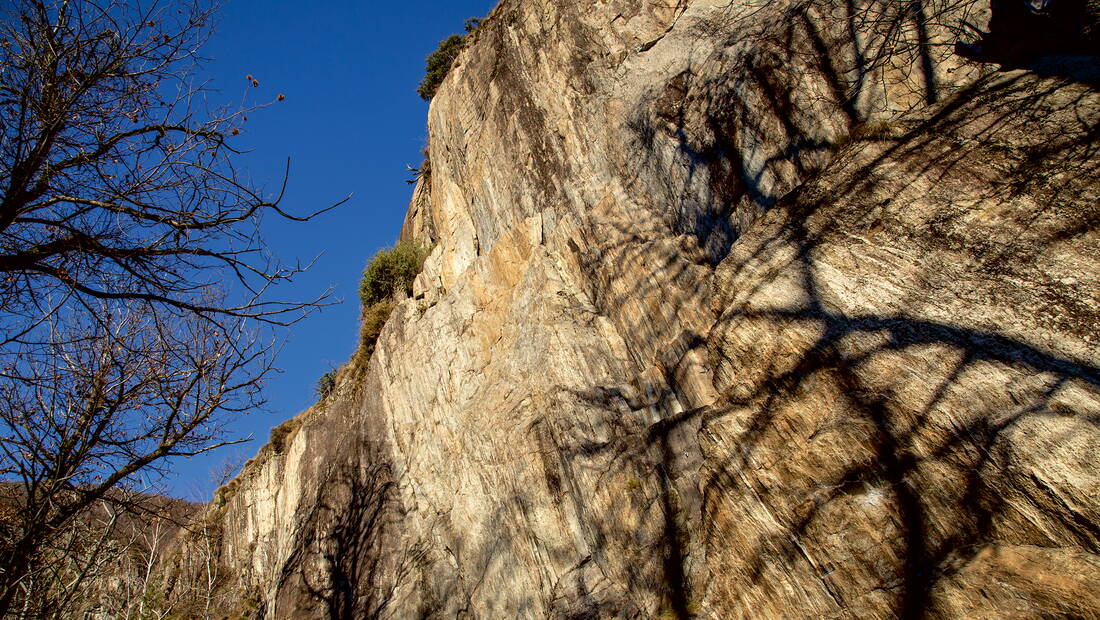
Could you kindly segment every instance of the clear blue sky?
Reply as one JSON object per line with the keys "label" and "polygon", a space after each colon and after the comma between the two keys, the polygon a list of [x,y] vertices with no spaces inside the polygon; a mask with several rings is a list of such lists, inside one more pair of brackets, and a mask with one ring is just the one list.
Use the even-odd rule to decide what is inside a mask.
{"label": "clear blue sky", "polygon": [[[276,189],[287,157],[291,158],[290,180],[283,207],[301,213],[322,207],[354,193],[349,203],[311,223],[289,225],[271,221],[266,237],[281,259],[307,261],[320,254],[313,269],[280,292],[280,297],[306,298],[332,286],[343,302],[295,325],[277,363],[283,372],[269,383],[269,412],[256,412],[233,426],[239,436],[253,434],[254,441],[188,461],[176,461],[168,492],[189,499],[207,499],[213,489],[208,472],[232,456],[252,457],[267,440],[270,428],[312,405],[317,377],[347,360],[356,347],[358,310],[357,287],[364,263],[376,251],[395,242],[411,195],[406,164],[419,165],[426,138],[427,104],[414,93],[424,71],[425,58],[445,37],[462,31],[465,18],[485,16],[496,0],[443,0],[392,2],[369,0],[227,0],[214,37],[202,52],[209,60],[202,71],[227,104],[238,102],[245,90],[254,103],[269,100],[282,92],[286,100],[250,115],[237,145],[252,150],[243,161],[255,180]],[[261,82],[259,88],[246,88],[245,75],[252,75]]]}

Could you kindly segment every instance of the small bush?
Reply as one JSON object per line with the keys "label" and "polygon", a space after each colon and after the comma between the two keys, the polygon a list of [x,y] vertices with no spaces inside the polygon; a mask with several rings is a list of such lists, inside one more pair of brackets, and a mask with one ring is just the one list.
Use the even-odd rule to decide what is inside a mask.
{"label": "small bush", "polygon": [[298,418],[292,418],[273,428],[270,433],[270,445],[275,454],[282,454],[285,448],[286,443],[291,434],[301,426],[302,421]]}
{"label": "small bush", "polygon": [[438,88],[449,72],[455,59],[465,46],[465,36],[456,34],[440,42],[438,49],[427,57],[425,75],[416,91],[423,100],[429,100],[435,95]]}
{"label": "small bush", "polygon": [[333,392],[336,384],[336,370],[330,370],[323,374],[318,380],[315,389],[318,396],[323,399]]}
{"label": "small bush", "polygon": [[392,299],[386,299],[370,305],[364,309],[361,330],[361,350],[367,359],[372,355],[379,336],[386,322],[396,305]]}
{"label": "small bush", "polygon": [[419,273],[428,254],[428,248],[415,241],[398,242],[392,249],[383,249],[374,255],[365,269],[360,285],[360,295],[364,314],[373,305],[389,297],[399,290],[411,295],[413,281]]}
{"label": "small bush", "polygon": [[430,249],[416,241],[402,241],[390,249],[383,249],[374,255],[364,271],[360,286],[361,308],[361,345],[355,356],[363,361],[368,360],[373,353],[379,336],[385,324],[397,303],[393,296],[398,290],[411,295],[413,281],[420,272]]}

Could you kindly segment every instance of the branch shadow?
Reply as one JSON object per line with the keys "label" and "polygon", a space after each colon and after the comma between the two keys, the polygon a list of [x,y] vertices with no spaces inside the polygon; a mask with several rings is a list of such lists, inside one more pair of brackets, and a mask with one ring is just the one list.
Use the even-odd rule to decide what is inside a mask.
{"label": "branch shadow", "polygon": [[[919,618],[943,612],[943,592],[999,545],[1024,545],[1098,552],[1100,531],[1095,518],[1069,505],[1022,463],[1033,425],[1072,423],[1085,437],[1096,437],[1100,416],[1090,410],[1100,396],[1100,370],[1082,350],[1038,343],[1013,326],[994,326],[975,314],[921,316],[932,306],[918,292],[943,281],[933,264],[911,267],[914,292],[891,311],[883,304],[844,304],[829,277],[846,238],[893,236],[930,257],[950,250],[966,275],[1007,291],[995,303],[1007,304],[1014,287],[1038,286],[1053,330],[1078,344],[1087,342],[1098,318],[1078,289],[1036,272],[1053,251],[1072,243],[1094,251],[1100,211],[1093,197],[1100,174],[1095,62],[1087,58],[1047,57],[1018,72],[982,74],[963,86],[938,83],[940,3],[908,3],[917,36],[912,46],[919,104],[880,127],[869,127],[874,111],[863,103],[889,59],[869,43],[839,54],[808,14],[767,36],[788,48],[796,27],[808,32],[830,99],[816,102],[834,110],[849,133],[819,138],[800,121],[807,107],[790,85],[775,84],[776,63],[792,63],[796,56],[757,54],[748,64],[739,95],[751,84],[755,97],[706,98],[701,76],[681,73],[630,125],[657,169],[687,161],[685,195],[699,174],[709,175],[703,214],[670,214],[672,231],[694,235],[717,271],[716,300],[722,312],[704,342],[722,398],[713,405],[682,411],[672,371],[665,396],[638,387],[602,386],[573,397],[609,417],[610,438],[578,437],[558,428],[554,446],[568,463],[601,462],[607,478],[645,472],[643,496],[652,485],[656,502],[636,508],[660,516],[663,534],[653,556],[662,558],[660,591],[674,617],[691,617],[701,583],[708,598],[729,597],[717,606],[731,615],[757,610],[761,601],[788,610],[802,602],[766,582],[794,563],[810,566],[828,609],[809,606],[804,613],[888,609],[902,618]],[[876,519],[898,535],[867,556],[837,560],[819,547],[822,524],[860,501],[876,505],[864,524],[850,527],[849,536]],[[796,423],[809,423],[808,442],[844,435],[854,451],[846,465],[792,472],[796,484],[783,483],[776,441]],[[584,261],[598,307],[611,314],[629,300],[605,295],[616,270],[635,269],[645,236],[622,224]],[[722,524],[754,516],[728,507],[738,497],[777,507],[775,533],[744,542]],[[696,438],[706,460],[697,503],[686,502],[674,481],[699,472],[676,462],[694,448],[666,438],[677,431]],[[636,296],[658,295],[664,273],[682,274],[670,260],[637,279]],[[782,144],[763,165],[749,164],[747,135],[775,138]],[[920,221],[906,213],[915,198],[903,186],[917,183],[937,189]],[[1047,613],[1071,613],[1075,605],[1034,589],[1024,596]],[[797,420],[790,408],[823,391],[819,420]],[[1048,496],[1036,501],[1043,525],[1025,524],[1019,497],[1006,492]],[[604,521],[593,526],[619,549],[633,534]],[[691,568],[689,556],[701,549],[718,562],[704,571]],[[845,562],[857,566],[859,594],[841,580]],[[938,367],[923,377],[906,368],[911,358]],[[748,334],[759,327],[776,343],[758,347]],[[962,406],[960,390],[990,390]],[[697,524],[705,544],[682,542]],[[659,144],[666,139],[676,148],[671,160]],[[718,582],[746,577],[739,589]],[[690,108],[698,100],[712,101],[702,112]],[[652,584],[639,580],[630,587],[653,590]],[[892,363],[899,377],[881,376]],[[987,603],[1004,604],[993,591]]]}
{"label": "branch shadow", "polygon": [[312,615],[335,619],[384,617],[388,607],[394,602],[398,589],[422,563],[426,550],[420,545],[398,545],[400,510],[395,503],[395,484],[388,464],[381,460],[361,466],[355,462],[336,463],[318,487],[307,511],[297,518],[297,533],[293,550],[282,566],[276,599],[280,616]]}

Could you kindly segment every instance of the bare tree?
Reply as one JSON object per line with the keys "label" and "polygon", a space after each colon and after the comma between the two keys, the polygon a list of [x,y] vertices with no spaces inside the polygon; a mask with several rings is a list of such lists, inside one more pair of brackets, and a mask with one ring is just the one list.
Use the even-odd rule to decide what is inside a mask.
{"label": "bare tree", "polygon": [[272,326],[288,325],[325,301],[326,296],[298,303],[270,299],[270,287],[301,273],[301,265],[282,265],[264,245],[258,226],[264,214],[305,222],[327,208],[298,218],[280,208],[282,190],[272,197],[253,185],[233,164],[237,153],[230,143],[251,108],[210,110],[205,84],[197,79],[198,51],[209,33],[212,9],[199,1],[117,0],[17,0],[0,9],[0,481],[0,506],[7,516],[0,525],[0,614],[43,615],[30,584],[41,579],[66,531],[104,501],[114,509],[141,509],[131,493],[146,491],[172,457],[196,455],[232,442],[224,426],[234,415],[262,405],[261,386],[272,365]]}
{"label": "bare tree", "polygon": [[20,585],[22,594],[17,615],[23,617],[37,617],[58,618],[75,602],[84,584],[102,578],[105,568],[119,557],[119,548],[112,536],[118,523],[119,511],[107,502],[101,502],[80,519],[72,520],[51,538],[49,546],[42,555],[47,561],[40,562]]}
{"label": "bare tree", "polygon": [[153,590],[156,586],[156,571],[162,552],[162,547],[170,531],[168,519],[158,515],[145,529],[134,528],[134,538],[135,546],[139,551],[135,556],[137,570],[133,571],[135,577],[129,595],[123,601],[125,613],[124,617],[128,618],[133,614],[138,618],[162,618],[170,609],[162,610],[148,604]]}

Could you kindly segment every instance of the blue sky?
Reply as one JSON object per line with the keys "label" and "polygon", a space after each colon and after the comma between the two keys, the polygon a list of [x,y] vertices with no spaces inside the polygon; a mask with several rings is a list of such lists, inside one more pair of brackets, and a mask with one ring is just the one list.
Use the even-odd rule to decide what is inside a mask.
{"label": "blue sky", "polygon": [[[496,0],[436,0],[413,2],[378,2],[374,0],[227,0],[214,36],[202,52],[209,60],[201,72],[225,104],[237,103],[246,90],[251,102],[263,102],[285,93],[286,100],[251,114],[236,145],[251,151],[241,161],[258,183],[277,190],[287,158],[291,157],[291,173],[283,207],[299,214],[320,208],[353,194],[348,204],[308,224],[269,223],[265,230],[268,242],[282,259],[308,261],[320,255],[313,268],[279,293],[282,298],[307,298],[332,286],[342,302],[293,326],[277,364],[284,371],[269,383],[269,412],[258,412],[240,419],[232,428],[240,436],[253,434],[254,441],[199,458],[174,462],[175,474],[167,483],[170,494],[194,500],[206,500],[213,489],[208,472],[227,458],[250,457],[267,441],[269,429],[311,405],[318,376],[347,360],[356,347],[358,310],[357,287],[364,263],[376,251],[395,242],[412,192],[406,165],[419,165],[426,140],[427,104],[414,93],[424,71],[425,58],[445,37],[462,31],[465,18],[485,16]],[[247,88],[245,75],[253,75],[260,83],[259,88]]]}

